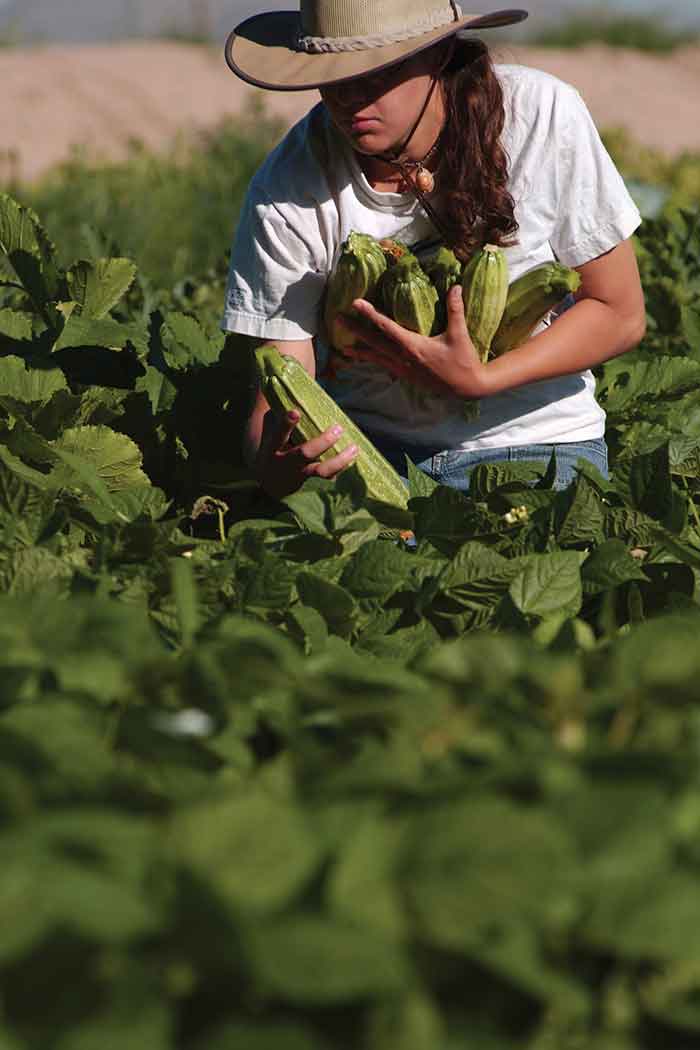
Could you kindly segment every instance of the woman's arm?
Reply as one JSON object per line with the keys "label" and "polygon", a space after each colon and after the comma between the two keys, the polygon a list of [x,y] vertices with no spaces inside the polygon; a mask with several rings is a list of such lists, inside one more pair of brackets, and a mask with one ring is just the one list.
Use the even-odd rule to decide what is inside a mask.
{"label": "woman's arm", "polygon": [[[322,462],[317,458],[336,442],[343,427],[330,427],[316,438],[298,445],[291,444],[291,436],[300,417],[299,412],[289,412],[285,419],[276,418],[258,387],[244,434],[243,447],[244,459],[269,495],[279,499],[297,490],[306,478],[312,475],[329,478],[334,476],[355,460],[358,450],[355,445],[351,445],[338,454]],[[311,375],[315,377],[315,356],[311,339],[295,341],[273,341],[281,353],[296,357]]]}
{"label": "woman's arm", "polygon": [[595,366],[636,346],[644,335],[646,323],[645,305],[635,255],[631,241],[627,240],[595,259],[577,268],[581,276],[581,286],[575,294],[576,303],[545,330],[528,340],[526,344],[488,363],[483,374],[485,388],[484,397],[527,383],[573,373],[578,373]]}
{"label": "woman's arm", "polygon": [[584,371],[637,345],[645,332],[645,305],[632,241],[626,240],[599,257],[576,268],[583,278],[574,305],[545,330],[510,352],[483,364],[467,332],[460,287],[453,287],[447,299],[448,325],[446,332],[434,337],[425,337],[407,331],[363,300],[353,302],[357,312],[375,325],[369,333],[349,319],[346,326],[366,344],[360,356],[393,371],[398,360],[405,376],[407,367],[412,370],[410,378],[415,384],[441,388],[466,399],[484,398],[531,382]]}

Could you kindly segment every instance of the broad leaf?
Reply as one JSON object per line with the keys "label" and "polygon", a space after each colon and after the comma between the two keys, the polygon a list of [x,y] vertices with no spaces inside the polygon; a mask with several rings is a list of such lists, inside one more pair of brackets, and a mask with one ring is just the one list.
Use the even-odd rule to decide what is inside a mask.
{"label": "broad leaf", "polygon": [[528,556],[519,574],[510,585],[509,594],[516,608],[525,615],[543,617],[560,612],[575,617],[581,609],[582,593],[580,566],[582,560],[577,551],[562,551],[544,555]]}
{"label": "broad leaf", "polygon": [[108,258],[93,261],[79,260],[66,274],[72,299],[81,307],[82,318],[104,319],[110,311],[124,296],[132,284],[136,275],[136,266],[127,258]]}

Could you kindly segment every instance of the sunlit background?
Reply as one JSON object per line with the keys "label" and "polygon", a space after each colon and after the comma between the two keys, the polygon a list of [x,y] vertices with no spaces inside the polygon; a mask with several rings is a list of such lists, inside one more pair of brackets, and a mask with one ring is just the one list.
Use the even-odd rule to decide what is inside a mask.
{"label": "sunlit background", "polygon": [[[89,41],[112,40],[127,37],[174,35],[215,40],[224,36],[236,22],[256,12],[294,6],[290,3],[254,2],[250,0],[0,0],[0,33],[24,42],[37,41]],[[609,0],[604,4],[587,6],[572,0],[534,0],[524,5],[530,12],[528,23],[520,29],[512,31],[515,36],[529,37],[545,31],[553,25],[563,23],[573,14],[606,17],[625,15],[659,17],[659,5],[652,0]],[[673,5],[666,5],[661,16],[664,24],[675,29],[697,29],[700,25],[700,3],[696,0],[679,0]]]}

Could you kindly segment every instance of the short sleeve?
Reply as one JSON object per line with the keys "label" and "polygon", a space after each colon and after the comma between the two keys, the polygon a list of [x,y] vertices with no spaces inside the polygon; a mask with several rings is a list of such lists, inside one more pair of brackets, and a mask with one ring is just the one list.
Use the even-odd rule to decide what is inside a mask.
{"label": "short sleeve", "polygon": [[[311,242],[293,228],[275,204],[265,199],[253,179],[246,197],[232,247],[222,326],[224,330],[261,338],[304,339],[313,337],[317,331],[319,305],[325,283],[325,274],[317,269]],[[311,228],[314,217],[309,216]]]}
{"label": "short sleeve", "polygon": [[556,221],[549,239],[556,257],[566,266],[578,266],[606,252],[631,235],[641,222],[641,215],[603,143],[585,103],[576,89],[563,84],[557,104],[561,108],[557,121],[560,141],[556,145],[557,153],[555,158],[557,197]]}

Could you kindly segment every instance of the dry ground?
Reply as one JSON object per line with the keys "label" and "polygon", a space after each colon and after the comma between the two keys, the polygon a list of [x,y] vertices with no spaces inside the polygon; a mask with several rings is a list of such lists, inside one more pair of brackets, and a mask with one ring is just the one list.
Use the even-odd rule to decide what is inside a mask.
{"label": "dry ground", "polygon": [[[165,147],[180,131],[215,126],[221,119],[246,109],[251,97],[263,98],[268,109],[290,124],[316,101],[316,92],[266,93],[242,84],[228,70],[220,53],[199,47],[167,42],[137,42],[114,45],[64,46],[0,51],[0,184],[12,173],[24,179],[33,179],[70,154],[73,145],[83,145],[93,156],[116,157],[123,155],[130,141],[135,139],[155,148]],[[666,57],[596,45],[574,51],[542,49],[515,45],[494,49],[497,60],[522,63],[544,69],[575,85],[582,93],[599,128],[624,127],[641,143],[658,148],[673,158],[685,150],[700,151],[700,47],[689,46]]]}

